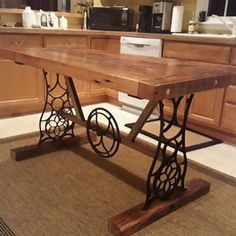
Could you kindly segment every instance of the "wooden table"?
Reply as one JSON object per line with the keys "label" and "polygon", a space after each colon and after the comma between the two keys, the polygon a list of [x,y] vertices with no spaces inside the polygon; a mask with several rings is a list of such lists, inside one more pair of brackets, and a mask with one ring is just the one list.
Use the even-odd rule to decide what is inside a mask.
{"label": "wooden table", "polygon": [[[223,88],[236,83],[236,71],[229,66],[222,66],[204,63],[170,59],[159,59],[146,57],[125,55],[113,55],[93,50],[61,49],[45,49],[30,48],[26,49],[0,49],[0,56],[13,60],[18,63],[26,64],[43,69],[46,86],[46,100],[40,120],[40,139],[37,145],[18,148],[11,151],[11,156],[17,160],[21,160],[54,151],[61,147],[68,147],[85,143],[89,141],[93,149],[100,156],[106,158],[113,156],[118,149],[121,142],[153,157],[147,180],[146,198],[145,202],[111,218],[108,223],[109,229],[114,235],[129,235],[193,200],[207,193],[210,188],[210,184],[200,179],[193,179],[185,184],[185,177],[187,169],[187,158],[185,150],[185,132],[188,113],[194,93],[201,91],[218,88]],[[133,96],[148,99],[148,104],[131,130],[129,134],[121,133],[115,119],[109,111],[99,108],[92,111],[86,121],[85,119],[72,78],[96,84],[127,93]],[[161,141],[154,147],[139,141],[137,136],[145,123],[157,106],[159,110],[160,129],[158,133]],[[173,106],[172,116],[168,123],[165,120],[164,99],[169,99]],[[77,123],[86,127],[86,134],[78,137],[74,137],[74,125]],[[172,137],[167,138],[166,133],[175,125],[180,125],[179,132]],[[54,85],[49,85],[47,71],[54,72],[56,76]],[[182,102],[186,105],[181,119],[176,115]],[[167,151],[170,142],[174,142],[176,146],[173,151]],[[100,115],[107,120],[107,125],[99,123]],[[104,142],[105,135],[112,139],[111,145]],[[179,156],[180,148],[183,155]],[[156,161],[161,156],[161,162]],[[50,115],[46,114],[49,109]]]}

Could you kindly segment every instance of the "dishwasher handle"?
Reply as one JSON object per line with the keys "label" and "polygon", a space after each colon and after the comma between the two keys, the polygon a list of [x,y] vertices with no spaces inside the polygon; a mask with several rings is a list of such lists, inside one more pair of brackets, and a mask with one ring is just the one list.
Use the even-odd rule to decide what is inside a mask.
{"label": "dishwasher handle", "polygon": [[131,42],[125,44],[131,45],[137,47],[142,48],[146,46],[152,46],[150,44],[146,44],[134,43],[129,43]]}

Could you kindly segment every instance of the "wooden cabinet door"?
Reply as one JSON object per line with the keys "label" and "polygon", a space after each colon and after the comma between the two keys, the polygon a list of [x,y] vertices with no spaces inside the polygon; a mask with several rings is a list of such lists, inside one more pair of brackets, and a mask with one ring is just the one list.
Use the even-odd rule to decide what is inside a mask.
{"label": "wooden cabinet door", "polygon": [[222,114],[220,126],[224,129],[225,129],[232,132],[236,132],[236,93],[236,86],[228,86],[230,87],[226,89],[225,97],[224,101]]}
{"label": "wooden cabinet door", "polygon": [[24,65],[19,65],[12,61],[6,60],[0,60],[0,117],[16,116],[23,115],[26,113],[37,112],[42,110],[44,102],[44,82],[42,78],[42,71],[33,67],[28,66]]}
{"label": "wooden cabinet door", "polygon": [[107,51],[108,49],[109,38],[107,37],[91,37],[90,40],[90,49],[103,50]]}
{"label": "wooden cabinet door", "polygon": [[117,54],[118,53],[119,55],[120,51],[120,37],[110,37],[108,43],[108,51],[111,53],[115,53]]}
{"label": "wooden cabinet door", "polygon": [[120,53],[120,37],[113,36],[115,37],[91,37],[90,40],[90,49],[103,50],[112,53]]}
{"label": "wooden cabinet door", "polygon": [[[0,117],[5,117],[21,115],[28,113],[36,112],[41,111],[43,107],[45,94],[44,93],[44,83],[41,70],[29,66],[16,64],[15,62],[2,58],[0,54]],[[0,47],[16,48],[29,47],[42,47],[42,37],[34,35],[12,34],[0,34]]]}
{"label": "wooden cabinet door", "polygon": [[220,119],[222,108],[224,93],[224,89],[214,89],[216,90],[211,90],[203,92],[196,93],[193,100],[192,105],[190,109],[190,116],[189,114],[190,119],[194,121],[198,121],[202,123],[210,124],[215,126],[219,126],[220,122]]}

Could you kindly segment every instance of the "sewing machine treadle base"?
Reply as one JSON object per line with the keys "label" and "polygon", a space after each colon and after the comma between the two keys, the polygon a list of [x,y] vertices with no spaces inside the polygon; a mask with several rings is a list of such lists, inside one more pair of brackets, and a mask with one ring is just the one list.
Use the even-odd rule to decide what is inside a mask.
{"label": "sewing machine treadle base", "polygon": [[210,184],[202,179],[195,178],[186,182],[185,185],[186,190],[182,191],[176,190],[176,192],[172,195],[170,199],[166,201],[162,201],[158,199],[152,202],[152,203],[148,209],[144,210],[143,209],[144,204],[143,203],[136,206],[109,219],[108,224],[108,228],[111,233],[116,236],[120,235],[124,236],[125,235],[130,235],[136,232],[152,223],[161,218],[194,200],[208,193],[210,189]]}

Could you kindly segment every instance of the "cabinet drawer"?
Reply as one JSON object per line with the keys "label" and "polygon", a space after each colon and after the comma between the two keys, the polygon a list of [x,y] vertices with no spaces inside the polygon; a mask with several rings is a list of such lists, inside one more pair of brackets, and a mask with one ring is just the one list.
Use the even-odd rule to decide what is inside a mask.
{"label": "cabinet drawer", "polygon": [[42,47],[42,38],[41,36],[33,35],[29,35],[11,34],[1,34],[0,37],[0,47],[8,48],[11,47],[15,48],[30,47]]}
{"label": "cabinet drawer", "polygon": [[226,102],[230,102],[235,103],[236,106],[236,86],[229,86],[226,90],[225,100]]}
{"label": "cabinet drawer", "polygon": [[90,49],[102,50],[106,50],[104,51],[108,50],[108,46],[109,40],[108,38],[91,38],[90,41]]}
{"label": "cabinet drawer", "polygon": [[235,124],[236,116],[236,105],[228,103],[225,103],[224,106],[222,115],[221,126],[222,128],[227,129],[231,131],[236,132],[236,122]]}
{"label": "cabinet drawer", "polygon": [[164,41],[164,45],[163,54],[164,57],[173,58],[186,59],[198,61],[202,61],[215,63],[228,64],[230,59],[230,54],[231,48],[228,46],[210,45],[206,44],[190,43],[182,42],[168,41]]}
{"label": "cabinet drawer", "polygon": [[56,47],[73,48],[78,48],[87,49],[88,47],[88,40],[86,36],[45,36],[44,39],[44,46],[47,47],[51,47],[58,48]]}

